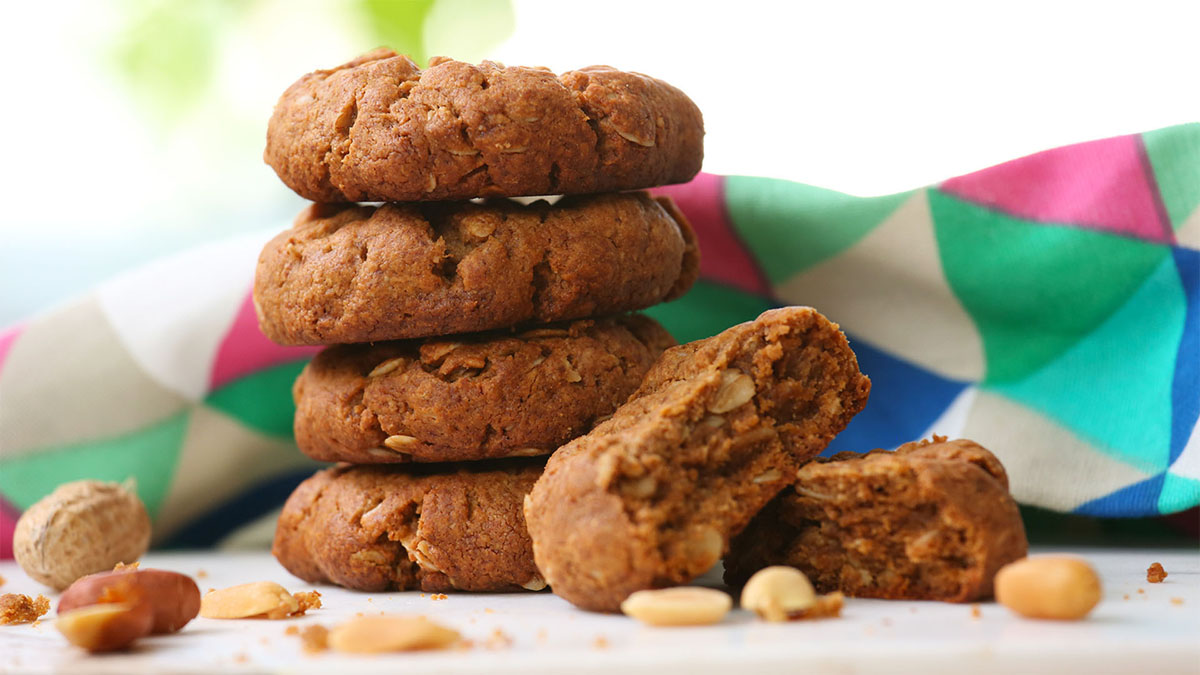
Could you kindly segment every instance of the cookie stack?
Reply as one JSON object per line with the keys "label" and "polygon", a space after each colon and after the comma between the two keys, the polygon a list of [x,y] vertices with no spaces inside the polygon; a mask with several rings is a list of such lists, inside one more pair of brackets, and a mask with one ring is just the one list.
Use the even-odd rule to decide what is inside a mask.
{"label": "cookie stack", "polygon": [[[547,70],[436,59],[423,71],[407,58],[381,49],[341,66],[306,75],[284,92],[270,121],[265,158],[289,187],[314,203],[262,250],[253,291],[262,331],[283,345],[326,345],[295,382],[295,439],[303,452],[319,460],[346,463],[310,477],[288,499],[278,525],[273,553],[287,569],[303,579],[367,590],[538,590],[546,585],[535,564],[522,506],[549,454],[610,416],[636,391],[650,367],[674,341],[656,321],[630,312],[680,296],[699,272],[694,233],[669,199],[626,191],[689,180],[701,167],[703,126],[699,110],[681,91],[647,76],[597,66],[557,76]],[[566,194],[560,200],[523,203],[501,198]]]}

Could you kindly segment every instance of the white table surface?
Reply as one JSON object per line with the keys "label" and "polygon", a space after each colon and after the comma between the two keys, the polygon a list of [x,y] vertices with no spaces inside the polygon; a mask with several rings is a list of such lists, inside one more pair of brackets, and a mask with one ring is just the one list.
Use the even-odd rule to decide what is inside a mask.
{"label": "white table surface", "polygon": [[[0,672],[138,673],[216,672],[340,673],[344,672],[545,673],[585,672],[812,673],[917,672],[921,673],[1058,672],[1200,673],[1200,550],[1074,550],[1090,561],[1104,578],[1104,600],[1085,621],[1064,623],[1021,619],[995,603],[981,603],[979,618],[972,617],[972,605],[847,599],[841,618],[770,625],[736,608],[719,626],[651,629],[623,616],[586,613],[549,593],[503,594],[452,594],[444,601],[417,593],[361,593],[318,585],[325,606],[301,618],[280,621],[195,619],[178,634],[142,639],[131,652],[92,656],[67,644],[46,616],[40,625],[0,626]],[[304,654],[297,637],[285,635],[285,628],[318,623],[330,627],[359,613],[421,613],[458,630],[477,645],[470,649],[374,656],[350,656],[336,653]],[[179,571],[194,576],[202,589],[273,579],[293,591],[315,588],[289,575],[268,553],[150,553],[141,564]],[[0,563],[1,592],[45,593],[11,561]],[[1144,570],[1156,560],[1170,573],[1164,584],[1147,584]],[[512,640],[507,647],[485,647],[496,628]],[[718,578],[710,574],[702,582],[717,586]]]}

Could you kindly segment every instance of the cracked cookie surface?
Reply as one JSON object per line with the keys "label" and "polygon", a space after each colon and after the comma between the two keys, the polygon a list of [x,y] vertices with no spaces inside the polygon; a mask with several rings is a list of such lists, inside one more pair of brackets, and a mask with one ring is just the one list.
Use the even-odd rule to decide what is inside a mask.
{"label": "cracked cookie surface", "polygon": [[375,463],[460,461],[517,456],[548,455],[564,443],[588,431],[596,421],[612,414],[634,391],[658,356],[675,341],[656,321],[640,314],[535,327],[522,333],[486,333],[444,338],[329,347],[318,354],[297,379],[293,391],[297,409],[294,426],[296,443],[304,453],[318,460]]}
{"label": "cracked cookie surface", "polygon": [[542,200],[525,206],[506,199],[484,203],[390,204],[382,206],[314,205],[300,214],[293,228],[278,235],[265,246],[259,258],[253,291],[260,327],[269,339],[284,345],[342,344],[446,335],[604,315],[644,308],[683,295],[696,279],[700,258],[692,229],[669,199],[636,192],[565,198],[552,205]]}
{"label": "cracked cookie surface", "polygon": [[714,337],[668,349],[650,371],[640,387],[610,419],[556,451],[524,506],[537,564],[555,592],[584,609],[612,611],[633,591],[685,584],[705,572],[725,554],[729,542],[772,497],[789,484],[800,464],[819,453],[865,404],[870,386],[839,328],[811,308],[789,307],[767,311],[754,321],[735,326]]}
{"label": "cracked cookie surface", "polygon": [[304,198],[318,202],[373,201],[432,201],[494,197],[607,192],[686,182],[699,171],[702,161],[703,120],[697,106],[679,90],[657,79],[600,65],[556,75],[542,68],[507,67],[491,61],[476,65],[436,57],[425,71],[388,49],[378,49],[340,66],[307,74],[283,92],[269,123],[264,158],[286,184]]}
{"label": "cracked cookie surface", "polygon": [[272,553],[290,573],[312,583],[332,583],[356,590],[489,591],[540,590],[546,585],[535,566],[521,508],[522,500],[542,471],[543,458],[481,462],[450,467],[433,465],[383,466],[342,466],[323,470],[301,483],[288,499],[279,517]]}
{"label": "cracked cookie surface", "polygon": [[769,504],[734,541],[726,561],[725,581],[735,586],[744,583],[755,571],[770,565],[790,565],[803,571],[821,593],[837,591],[856,597],[967,602],[991,596],[993,577],[1000,567],[1026,555],[1027,541],[1017,504],[1009,494],[1006,472],[994,455],[971,440],[908,442],[893,452],[878,450],[863,454],[846,452],[808,463],[798,472],[796,483]]}

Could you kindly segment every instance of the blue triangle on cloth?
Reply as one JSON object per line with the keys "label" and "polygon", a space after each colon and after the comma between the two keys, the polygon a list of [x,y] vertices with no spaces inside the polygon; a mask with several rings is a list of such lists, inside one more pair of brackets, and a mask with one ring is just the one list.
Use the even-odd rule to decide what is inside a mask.
{"label": "blue triangle on cloth", "polygon": [[903,443],[916,440],[945,410],[969,383],[946,378],[877,348],[847,333],[852,348],[857,356],[861,371],[871,379],[872,387],[867,405],[821,455],[826,456],[845,450],[861,452],[877,448],[893,448]]}
{"label": "blue triangle on cloth", "polygon": [[1073,512],[1078,514],[1103,517],[1139,517],[1160,515],[1157,505],[1166,477],[1166,471],[1088,502],[1076,508]]}
{"label": "blue triangle on cloth", "polygon": [[1172,412],[1169,460],[1172,464],[1181,454],[1200,416],[1200,398],[1196,394],[1200,387],[1200,251],[1176,247],[1172,251],[1180,276],[1185,297],[1186,309],[1183,331],[1177,353],[1172,388]]}

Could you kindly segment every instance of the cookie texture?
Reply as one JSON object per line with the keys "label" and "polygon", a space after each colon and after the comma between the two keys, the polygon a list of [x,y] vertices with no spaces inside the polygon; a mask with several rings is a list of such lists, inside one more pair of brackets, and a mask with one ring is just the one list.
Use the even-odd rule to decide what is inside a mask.
{"label": "cookie texture", "polygon": [[702,166],[703,119],[696,105],[677,88],[649,76],[596,65],[557,76],[543,68],[506,67],[493,61],[475,65],[437,57],[426,70],[387,49],[378,49],[336,68],[307,74],[283,92],[269,123],[264,158],[286,184],[304,198],[318,202],[455,200],[488,197],[592,193],[644,188],[690,180]]}
{"label": "cookie texture", "polygon": [[699,272],[699,256],[693,231],[669,199],[639,192],[565,198],[552,205],[542,200],[526,206],[507,200],[484,203],[390,204],[382,206],[315,205],[302,212],[293,228],[270,240],[260,255],[253,294],[261,328],[272,341],[287,345],[339,344],[436,336],[574,319],[640,309],[680,296],[690,288]]}
{"label": "cookie texture", "polygon": [[792,481],[800,464],[820,452],[865,404],[870,386],[839,328],[811,308],[791,307],[767,311],[755,320],[731,328],[717,336],[666,350],[628,402],[590,432],[557,450],[524,506],[538,566],[556,593],[585,609],[612,611],[633,591],[684,584],[706,571],[725,554],[729,542],[771,498]]}
{"label": "cookie texture", "polygon": [[520,333],[489,333],[437,339],[336,346],[321,351],[295,381],[295,438],[302,452],[318,460],[370,463],[461,461],[514,456],[548,455],[564,443],[588,431],[598,419],[610,416],[632,393],[662,351],[676,343],[656,321],[638,314],[542,326]]}
{"label": "cookie texture", "polygon": [[463,464],[452,470],[431,465],[391,466],[342,466],[323,470],[301,483],[288,499],[279,518],[273,546],[274,557],[292,574],[312,583],[333,583],[348,588],[368,591],[407,590],[442,592],[451,590],[484,591],[541,590],[545,585],[535,566],[521,510],[522,500],[542,471],[543,459]]}
{"label": "cookie texture", "polygon": [[971,440],[935,440],[906,444],[894,452],[842,453],[806,464],[799,472],[797,482],[769,504],[734,542],[725,563],[727,583],[740,586],[757,570],[769,565],[791,565],[804,572],[820,592],[838,591],[858,597],[966,602],[991,596],[993,577],[1000,567],[1026,555],[1027,541],[1018,508],[1009,493],[1006,473],[995,456]]}

